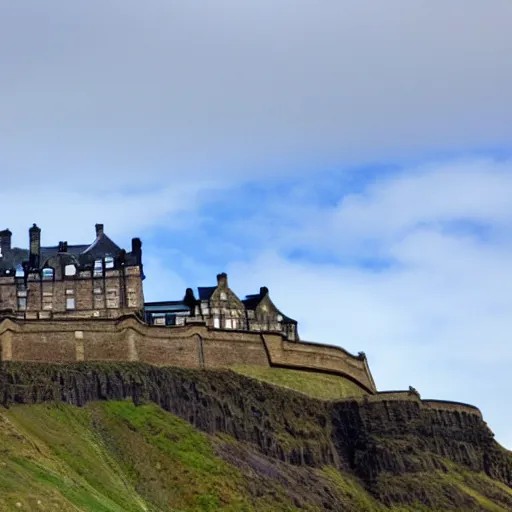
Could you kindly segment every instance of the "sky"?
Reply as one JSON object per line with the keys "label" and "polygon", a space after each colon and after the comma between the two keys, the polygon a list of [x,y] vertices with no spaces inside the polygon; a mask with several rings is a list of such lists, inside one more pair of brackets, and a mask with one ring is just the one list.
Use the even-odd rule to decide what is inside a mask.
{"label": "sky", "polygon": [[512,129],[512,31],[512,3],[508,0],[397,1],[314,0],[183,2],[168,0],[92,0],[80,3],[57,0],[0,1],[0,229],[11,228],[15,244],[27,246],[28,228],[35,221],[42,229],[42,244],[85,243],[94,240],[94,223],[104,223],[106,233],[127,248],[135,235],[143,238],[146,300],[181,299],[186,288],[215,284],[216,273],[227,271],[231,288],[241,297],[267,285],[275,304],[298,322],[301,339],[342,346],[354,353],[365,351],[379,390],[417,388],[422,396],[477,404],[500,443],[512,450],[512,377]]}

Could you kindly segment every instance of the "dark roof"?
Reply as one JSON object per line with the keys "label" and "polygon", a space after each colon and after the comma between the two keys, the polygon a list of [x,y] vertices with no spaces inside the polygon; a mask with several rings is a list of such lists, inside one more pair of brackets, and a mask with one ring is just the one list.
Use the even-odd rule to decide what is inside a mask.
{"label": "dark roof", "polygon": [[245,299],[241,300],[246,308],[247,309],[251,310],[255,310],[261,301],[263,297],[259,294],[256,294],[252,295],[247,295]]}
{"label": "dark roof", "polygon": [[[41,247],[40,257],[41,267],[51,258],[59,255],[60,254],[67,254],[65,253],[59,253],[59,246],[52,247],[51,245],[47,247]],[[79,259],[81,254],[90,246],[86,245],[69,245],[67,248],[67,253],[76,258]],[[28,250],[27,252],[27,260],[28,258]]]}
{"label": "dark roof", "polygon": [[[259,294],[246,295],[246,298],[242,301],[246,309],[251,310],[255,310],[260,303],[263,298],[268,294],[268,289],[263,287]],[[297,321],[285,315],[276,307],[277,313],[282,316],[282,323],[287,324],[297,324]]]}
{"label": "dark roof", "polygon": [[198,292],[200,301],[201,300],[209,300],[211,297],[213,293],[217,288],[218,287],[215,286],[211,287],[198,287]]}
{"label": "dark roof", "polygon": [[13,248],[4,254],[3,253],[0,259],[0,269],[3,270],[15,269],[25,261],[29,258],[29,251],[24,249],[17,248]]}

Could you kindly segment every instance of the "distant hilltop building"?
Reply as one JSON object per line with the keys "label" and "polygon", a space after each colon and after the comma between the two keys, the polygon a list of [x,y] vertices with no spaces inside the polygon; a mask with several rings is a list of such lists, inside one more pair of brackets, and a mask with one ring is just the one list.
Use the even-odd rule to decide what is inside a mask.
{"label": "distant hilltop building", "polygon": [[182,300],[144,303],[143,284],[142,244],[139,238],[132,238],[131,252],[121,248],[105,234],[103,224],[95,224],[95,240],[91,244],[69,245],[66,241],[50,247],[41,246],[41,230],[35,223],[29,230],[29,249],[12,247],[12,233],[7,229],[0,232],[0,316],[9,316],[20,320],[69,319],[114,319],[133,314],[149,325],[162,326],[182,326],[192,323],[203,323],[211,329],[278,332],[291,341],[298,341],[297,322],[283,314],[273,303],[266,287],[261,287],[259,294],[250,295],[241,301],[229,287],[226,273],[217,275],[217,286],[199,287],[197,299],[192,289],[188,288]]}

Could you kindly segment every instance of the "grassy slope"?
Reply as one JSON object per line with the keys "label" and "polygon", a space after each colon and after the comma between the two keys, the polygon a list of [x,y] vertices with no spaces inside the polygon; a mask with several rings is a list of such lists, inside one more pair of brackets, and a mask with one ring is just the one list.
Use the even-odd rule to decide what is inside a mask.
{"label": "grassy slope", "polygon": [[[153,405],[135,407],[130,401],[94,403],[82,408],[65,405],[41,405],[17,406],[0,412],[0,510],[83,511],[236,511],[296,511],[293,499],[287,493],[286,487],[275,478],[265,480],[256,474],[248,475],[217,456],[215,448],[227,440],[212,438],[196,430],[187,423]],[[375,512],[387,510],[423,510],[417,507],[388,509],[377,503],[356,480],[331,468],[311,470],[348,510]],[[484,511],[506,511],[478,492],[465,475],[455,470],[448,475],[434,475],[441,480],[449,478],[462,490],[477,499]],[[493,487],[493,492],[512,493],[479,475],[471,477],[483,479],[481,483]],[[301,510],[324,510],[319,504],[310,503]]]}
{"label": "grassy slope", "polygon": [[[415,503],[407,507],[386,507],[376,501],[354,477],[340,473],[333,468],[297,468],[259,456],[249,448],[224,435],[209,436],[194,429],[191,425],[153,405],[135,406],[129,401],[92,403],[83,408],[60,404],[16,406],[8,410],[0,409],[0,510],[124,512],[147,511],[290,511],[297,510],[314,511],[325,510],[322,499],[335,496],[336,509],[366,512],[403,512],[429,510]],[[496,503],[512,503],[512,491],[482,475],[471,474],[447,463],[447,471],[424,474],[407,474],[400,477],[383,474],[376,486],[404,496],[412,489],[424,488],[427,493],[439,495],[439,505],[434,510],[443,510],[444,493],[462,493],[472,499],[474,506],[470,509],[504,512],[509,508]],[[333,399],[363,393],[356,385],[344,378],[288,370],[238,367],[238,372],[324,399]]]}
{"label": "grassy slope", "polygon": [[240,366],[231,367],[234,371],[275,385],[295,390],[323,400],[334,400],[348,397],[361,396],[367,393],[354,382],[340,376],[287,369],[275,368],[269,368],[253,366]]}

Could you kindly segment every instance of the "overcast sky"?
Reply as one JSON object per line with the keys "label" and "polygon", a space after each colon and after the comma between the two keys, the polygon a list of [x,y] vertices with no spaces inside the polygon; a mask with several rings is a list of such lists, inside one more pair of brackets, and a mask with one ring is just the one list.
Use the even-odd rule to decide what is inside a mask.
{"label": "overcast sky", "polygon": [[149,300],[182,298],[185,287],[213,284],[218,271],[228,271],[231,288],[241,296],[267,286],[280,309],[299,320],[302,338],[339,345],[353,352],[366,351],[379,390],[416,387],[424,397],[459,400],[478,405],[501,443],[512,449],[511,367],[512,363],[512,93],[512,2],[467,0],[309,1],[302,0],[189,2],[159,1],[0,1],[0,226],[12,229],[17,245],[27,245],[27,228],[35,221],[42,227],[43,244],[90,242],[94,235],[94,222],[104,222],[107,233],[127,247],[132,236],[143,238]]}

